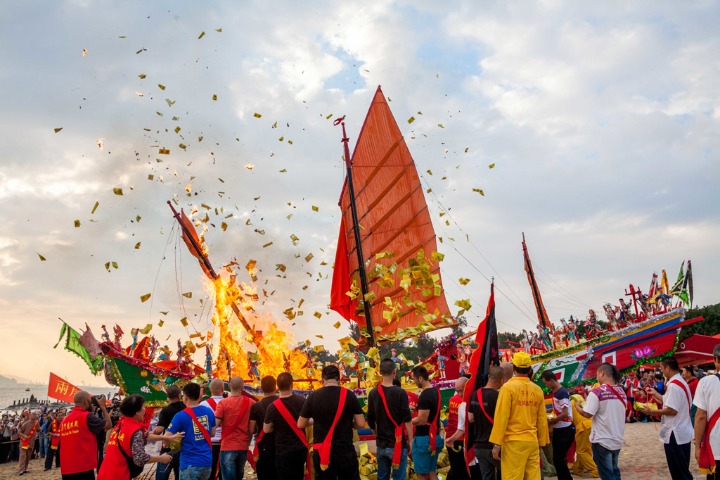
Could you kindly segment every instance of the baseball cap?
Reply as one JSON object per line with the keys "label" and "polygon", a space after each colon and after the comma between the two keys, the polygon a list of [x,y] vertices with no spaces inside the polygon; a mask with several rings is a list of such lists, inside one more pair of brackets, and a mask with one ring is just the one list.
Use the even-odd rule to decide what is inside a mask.
{"label": "baseball cap", "polygon": [[529,354],[525,352],[515,352],[512,359],[512,363],[515,367],[522,368],[527,368],[531,367],[531,358]]}

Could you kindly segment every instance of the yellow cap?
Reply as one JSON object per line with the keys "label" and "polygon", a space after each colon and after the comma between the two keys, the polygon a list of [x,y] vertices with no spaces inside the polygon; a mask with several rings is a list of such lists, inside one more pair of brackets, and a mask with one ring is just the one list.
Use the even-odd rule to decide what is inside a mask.
{"label": "yellow cap", "polygon": [[527,368],[531,367],[531,358],[529,354],[525,352],[515,352],[512,359],[512,363],[515,367],[520,368]]}

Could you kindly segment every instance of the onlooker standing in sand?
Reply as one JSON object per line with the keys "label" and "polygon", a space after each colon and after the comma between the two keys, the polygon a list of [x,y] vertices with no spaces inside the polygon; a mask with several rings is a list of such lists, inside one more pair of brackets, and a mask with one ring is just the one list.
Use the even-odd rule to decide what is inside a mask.
{"label": "onlooker standing in sand", "polygon": [[[720,374],[706,376],[700,379],[695,395],[694,403],[697,407],[694,430],[695,456],[702,473],[708,473],[707,480],[716,480],[720,478],[719,467],[715,467],[715,473],[711,474],[707,471],[713,456],[716,464],[720,465],[720,427],[717,423],[720,418]],[[716,345],[713,351],[714,361],[716,372],[720,372],[720,345]]]}
{"label": "onlooker standing in sand", "polygon": [[574,441],[575,435],[575,428],[573,422],[573,412],[569,393],[558,381],[555,373],[549,370],[545,370],[541,376],[543,382],[553,393],[552,406],[555,416],[549,419],[548,423],[553,426],[552,433],[553,461],[557,474],[558,480],[573,480],[567,464],[567,454]]}
{"label": "onlooker standing in sand", "polygon": [[588,394],[584,407],[577,404],[576,409],[584,417],[593,419],[590,438],[594,460],[601,480],[621,480],[618,464],[619,454],[624,442],[625,413],[627,400],[624,389],[617,383],[621,380],[618,370],[613,364],[603,363],[597,370],[597,379],[600,385]]}
{"label": "onlooker standing in sand", "polygon": [[663,443],[669,470],[673,480],[692,480],[693,476],[689,470],[690,458],[690,445],[693,435],[693,428],[690,420],[691,394],[690,389],[685,381],[680,375],[678,361],[673,357],[667,357],[661,361],[661,370],[666,380],[665,394],[661,396],[655,389],[648,389],[648,393],[655,398],[662,407],[652,413],[646,405],[643,412],[647,415],[653,414],[661,416],[660,438]]}
{"label": "onlooker standing in sand", "polygon": [[38,431],[40,427],[38,420],[38,416],[35,412],[31,412],[29,417],[20,427],[18,433],[20,437],[20,448],[18,474],[22,475],[27,472],[29,461],[32,456],[35,445],[35,441],[39,433]]}

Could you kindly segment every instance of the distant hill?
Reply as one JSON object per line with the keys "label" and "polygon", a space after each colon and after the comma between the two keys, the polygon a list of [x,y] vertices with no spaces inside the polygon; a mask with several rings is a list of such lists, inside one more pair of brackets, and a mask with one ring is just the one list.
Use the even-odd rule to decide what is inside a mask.
{"label": "distant hill", "polygon": [[17,383],[18,383],[16,379],[7,377],[0,375],[0,385],[6,385],[4,386],[11,385],[17,385]]}

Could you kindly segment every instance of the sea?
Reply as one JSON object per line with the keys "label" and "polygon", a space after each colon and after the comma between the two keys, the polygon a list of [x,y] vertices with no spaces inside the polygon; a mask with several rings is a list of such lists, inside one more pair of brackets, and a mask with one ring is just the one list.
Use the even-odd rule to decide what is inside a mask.
{"label": "sea", "polygon": [[[38,400],[50,400],[51,404],[58,401],[47,396],[48,389],[48,385],[34,384],[18,384],[4,384],[0,385],[0,411],[4,411],[11,407],[14,401],[17,402],[27,398],[28,400],[32,393]],[[117,387],[108,386],[104,387],[88,387],[80,386],[78,387],[88,391],[94,395],[99,395],[103,394],[107,396],[112,396],[118,391]]]}

